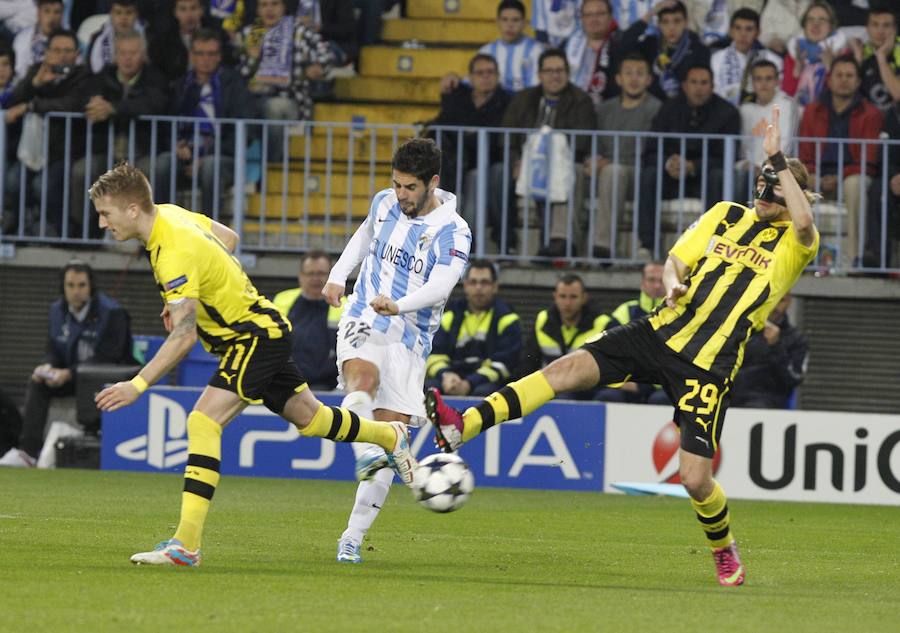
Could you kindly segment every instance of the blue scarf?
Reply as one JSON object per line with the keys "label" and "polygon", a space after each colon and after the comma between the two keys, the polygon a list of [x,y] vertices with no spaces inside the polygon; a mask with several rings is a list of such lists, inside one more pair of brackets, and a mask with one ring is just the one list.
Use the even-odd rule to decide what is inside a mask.
{"label": "blue scarf", "polygon": [[0,89],[0,109],[5,109],[9,102],[13,92],[15,85],[15,81],[10,81],[6,86]]}
{"label": "blue scarf", "polygon": [[654,63],[654,71],[659,77],[660,86],[664,93],[670,97],[677,95],[680,88],[680,81],[675,70],[690,52],[690,44],[689,31],[686,29],[671,55],[665,50],[662,35],[659,36],[660,51]]}
{"label": "blue scarf", "polygon": [[265,32],[261,45],[259,64],[255,74],[261,76],[290,78],[293,58],[294,16],[286,15],[275,25]]}
{"label": "blue scarf", "polygon": [[[215,131],[212,121],[220,116],[221,102],[221,92],[219,70],[215,72],[207,84],[202,85],[198,84],[195,71],[191,70],[186,77],[184,87],[185,93],[189,94],[194,87],[198,87],[198,98],[195,104],[188,102],[182,102],[181,115],[205,119],[199,123],[199,131],[201,139],[200,156],[206,155],[212,151]],[[194,122],[179,124],[179,138],[193,143],[194,133]]]}

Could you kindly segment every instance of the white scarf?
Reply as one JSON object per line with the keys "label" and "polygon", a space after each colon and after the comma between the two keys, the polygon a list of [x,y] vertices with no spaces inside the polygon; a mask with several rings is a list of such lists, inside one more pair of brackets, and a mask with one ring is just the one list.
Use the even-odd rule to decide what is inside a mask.
{"label": "white scarf", "polygon": [[[90,66],[93,73],[99,73],[105,65],[114,64],[115,58],[115,35],[111,20],[107,20],[104,25],[102,31],[95,41],[90,51]],[[144,26],[137,20],[134,25],[134,29],[143,36],[144,34]]]}

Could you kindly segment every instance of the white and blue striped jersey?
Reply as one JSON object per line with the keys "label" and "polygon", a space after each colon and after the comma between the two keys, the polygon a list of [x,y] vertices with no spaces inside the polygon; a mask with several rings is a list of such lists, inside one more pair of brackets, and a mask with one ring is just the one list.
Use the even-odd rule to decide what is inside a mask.
{"label": "white and blue striped jersey", "polygon": [[[362,259],[360,272],[344,313],[344,317],[357,319],[425,358],[431,350],[433,336],[439,326],[444,306],[451,291],[462,275],[467,264],[472,238],[468,224],[456,212],[457,196],[439,189],[434,190],[441,205],[423,217],[410,219],[401,212],[394,189],[384,189],[374,196],[369,213],[331,273],[329,282],[342,284],[351,270]],[[436,271],[451,272],[453,277],[445,291],[436,301],[423,308],[388,317],[376,313],[369,304],[380,293],[398,302],[423,287]]]}
{"label": "white and blue striped jersey", "polygon": [[549,45],[555,47],[559,46],[580,28],[580,11],[582,0],[532,0],[532,25],[535,32],[545,34]]}
{"label": "white and blue striped jersey", "polygon": [[499,70],[501,87],[508,92],[516,92],[534,86],[538,84],[538,64],[540,55],[543,50],[542,44],[531,37],[522,36],[516,43],[507,43],[500,39],[493,41],[482,46],[479,52],[492,56],[497,62]]}

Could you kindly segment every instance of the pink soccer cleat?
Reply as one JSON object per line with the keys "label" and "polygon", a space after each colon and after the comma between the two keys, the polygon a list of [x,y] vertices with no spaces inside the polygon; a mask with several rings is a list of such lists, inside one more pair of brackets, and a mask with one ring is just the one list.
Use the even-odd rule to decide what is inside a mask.
{"label": "pink soccer cleat", "polygon": [[427,417],[435,429],[435,446],[442,451],[448,453],[455,451],[463,444],[463,434],[464,424],[461,412],[445,403],[438,389],[434,388],[426,389],[425,400]]}
{"label": "pink soccer cleat", "polygon": [[719,584],[723,586],[734,586],[743,585],[745,578],[745,569],[741,562],[736,543],[732,542],[729,546],[712,550],[717,572]]}

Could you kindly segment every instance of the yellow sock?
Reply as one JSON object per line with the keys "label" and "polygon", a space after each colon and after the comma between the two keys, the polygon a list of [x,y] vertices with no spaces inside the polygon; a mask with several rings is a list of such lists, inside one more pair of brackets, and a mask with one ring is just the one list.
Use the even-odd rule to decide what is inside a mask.
{"label": "yellow sock", "polygon": [[323,437],[338,442],[364,442],[376,444],[388,451],[393,450],[397,439],[396,433],[388,423],[366,419],[343,407],[332,407],[321,405],[309,424],[298,432],[307,437]]}
{"label": "yellow sock", "polygon": [[730,516],[727,505],[727,500],[724,492],[718,482],[714,482],[714,489],[707,499],[699,502],[691,498],[691,502],[711,547],[717,549],[730,545],[735,540],[730,530]]}
{"label": "yellow sock", "polygon": [[222,426],[199,411],[192,411],[187,419],[188,439],[188,461],[185,470],[185,478],[180,521],[175,536],[188,550],[197,550],[200,546],[203,527],[213,495],[220,478],[221,440]]}
{"label": "yellow sock", "polygon": [[463,441],[467,441],[497,424],[527,415],[555,397],[555,393],[542,372],[538,371],[508,385],[486,397],[478,406],[467,409],[463,415],[464,426]]}

